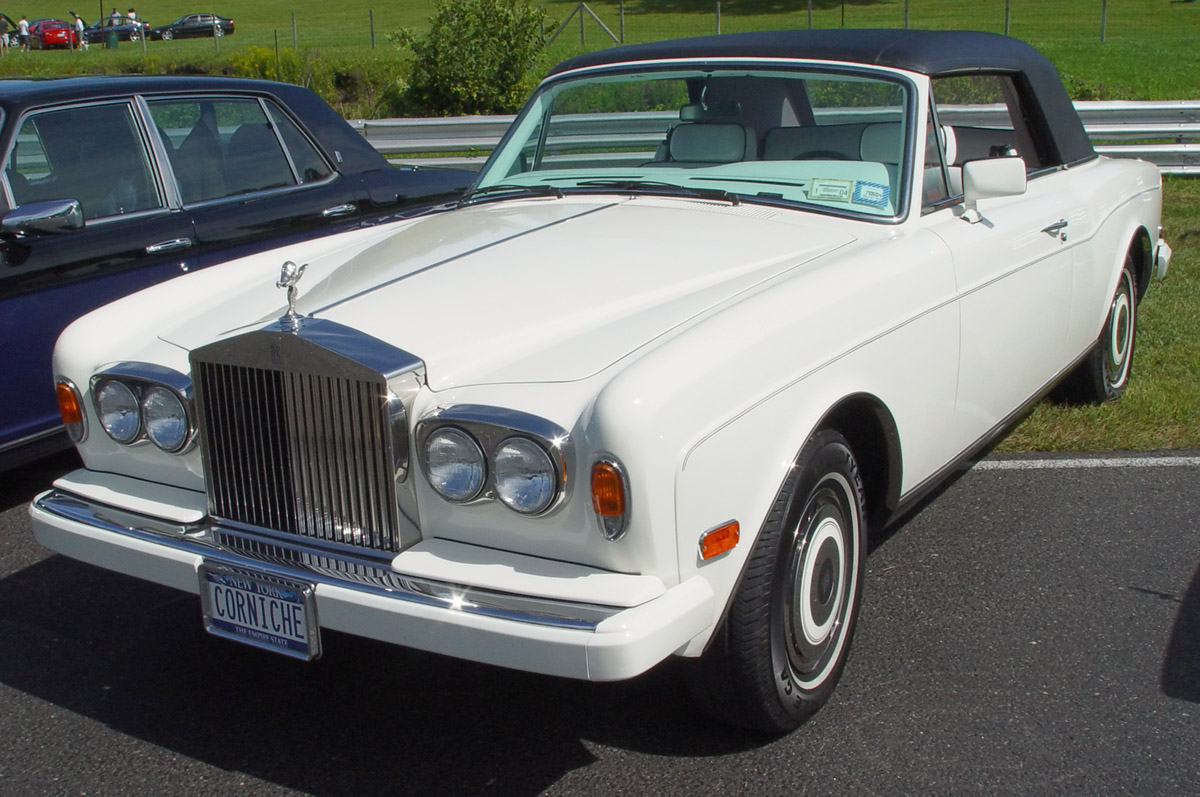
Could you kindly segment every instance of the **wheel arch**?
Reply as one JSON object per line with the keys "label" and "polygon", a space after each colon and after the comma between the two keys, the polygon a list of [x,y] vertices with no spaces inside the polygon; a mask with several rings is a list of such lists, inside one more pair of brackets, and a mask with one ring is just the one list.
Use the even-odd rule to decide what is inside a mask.
{"label": "wheel arch", "polygon": [[1154,242],[1149,231],[1144,226],[1140,226],[1134,231],[1128,251],[1132,253],[1135,267],[1135,284],[1137,299],[1140,303],[1147,290],[1154,273]]}
{"label": "wheel arch", "polygon": [[831,428],[844,436],[848,442],[857,462],[864,489],[867,505],[869,529],[879,529],[892,516],[899,503],[903,459],[898,429],[892,414],[880,399],[870,394],[861,393],[846,397],[827,412],[816,426],[813,432]]}

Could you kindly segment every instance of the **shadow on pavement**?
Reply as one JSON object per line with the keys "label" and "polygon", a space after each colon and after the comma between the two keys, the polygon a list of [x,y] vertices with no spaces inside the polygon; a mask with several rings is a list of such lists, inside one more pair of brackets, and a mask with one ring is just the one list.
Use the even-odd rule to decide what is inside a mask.
{"label": "shadow on pavement", "polygon": [[124,733],[227,771],[239,772],[311,794],[392,793],[400,783],[405,793],[471,793],[536,794],[552,786],[567,773],[596,761],[586,742],[657,754],[687,757],[727,754],[760,746],[770,740],[730,730],[697,713],[670,664],[629,682],[592,684],[510,671],[390,646],[335,633],[324,634],[326,657],[306,664],[212,637],[202,631],[198,598],[93,567],[56,555],[0,579],[0,682]]}
{"label": "shadow on pavement", "polygon": [[1162,673],[1162,686],[1164,694],[1171,697],[1200,703],[1200,567],[1198,567],[1184,596],[1168,643]]}

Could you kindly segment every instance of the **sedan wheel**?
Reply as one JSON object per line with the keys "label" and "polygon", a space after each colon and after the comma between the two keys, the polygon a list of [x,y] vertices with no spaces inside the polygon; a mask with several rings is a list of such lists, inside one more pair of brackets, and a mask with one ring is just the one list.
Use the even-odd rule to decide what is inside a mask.
{"label": "sedan wheel", "polygon": [[221,37],[225,35],[223,28],[218,25],[214,27],[214,36]]}
{"label": "sedan wheel", "polygon": [[857,464],[846,440],[838,432],[826,431],[816,433],[801,451],[752,550],[725,621],[700,661],[688,662],[689,685],[699,704],[725,722],[774,733],[792,731],[820,708],[832,693],[846,662],[857,615],[865,566],[865,499]]}
{"label": "sedan wheel", "polygon": [[174,36],[173,31],[169,30],[164,30],[162,33],[162,41],[169,41],[173,40]]}

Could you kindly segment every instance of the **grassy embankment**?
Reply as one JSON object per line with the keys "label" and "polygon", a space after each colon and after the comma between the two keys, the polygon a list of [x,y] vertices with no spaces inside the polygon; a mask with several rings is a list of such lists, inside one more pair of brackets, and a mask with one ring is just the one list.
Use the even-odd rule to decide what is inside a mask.
{"label": "grassy embankment", "polygon": [[[246,71],[272,76],[277,41],[282,61],[348,116],[366,116],[375,111],[380,85],[405,75],[405,58],[388,43],[386,33],[404,26],[420,32],[433,9],[433,0],[414,0],[401,6],[361,0],[305,7],[290,0],[257,0],[252,3],[210,4],[216,12],[234,18],[238,33],[216,44],[210,39],[121,45],[116,51],[94,47],[88,52],[11,53],[0,61],[0,75],[141,71],[154,73],[184,71]],[[1162,449],[1200,446],[1200,219],[1200,180],[1167,179],[1164,206],[1165,236],[1176,251],[1169,278],[1154,284],[1140,311],[1134,380],[1122,400],[1100,407],[1071,408],[1044,403],[1000,446],[1006,450],[1063,450]],[[1200,58],[1196,46],[1200,25],[1200,4],[1109,0],[1105,44],[1101,44],[1098,0],[1013,0],[1010,33],[1037,46],[1054,61],[1076,99],[1200,99]],[[708,0],[632,0],[625,5],[625,40],[636,42],[715,32],[715,3]],[[915,28],[968,28],[1004,32],[1004,0],[911,0],[909,26]],[[725,0],[721,20],[721,32],[807,27],[805,2],[789,4],[801,11],[778,12],[777,3]],[[845,4],[845,26],[903,28],[903,0],[860,2]],[[610,41],[590,19],[585,26],[586,44],[581,44],[576,20],[547,51],[546,65],[581,51],[610,45]],[[145,0],[137,5],[140,16],[160,25],[196,8],[186,0]],[[840,28],[843,6],[839,0],[814,0],[813,27]],[[575,8],[576,0],[547,1],[549,33]],[[588,2],[614,33],[620,31],[617,2]],[[369,11],[374,9],[376,48],[370,49]],[[291,50],[293,10],[300,48]],[[100,13],[98,8],[82,14],[90,20]]]}

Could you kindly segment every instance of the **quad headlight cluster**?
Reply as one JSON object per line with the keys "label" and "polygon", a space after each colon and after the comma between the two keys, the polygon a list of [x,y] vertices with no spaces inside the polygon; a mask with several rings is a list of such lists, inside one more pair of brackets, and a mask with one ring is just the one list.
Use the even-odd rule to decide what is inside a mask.
{"label": "quad headlight cluster", "polygon": [[194,436],[194,427],[189,410],[191,391],[190,382],[185,376],[165,368],[140,364],[123,364],[91,378],[91,390],[99,424],[113,440],[125,446],[147,440],[167,453],[177,453],[186,449]]}
{"label": "quad headlight cluster", "polygon": [[440,496],[453,503],[467,503],[481,498],[498,500],[512,510],[525,515],[540,515],[555,506],[566,485],[566,432],[549,422],[521,413],[493,408],[460,405],[437,413],[423,420],[417,428],[418,456],[428,482]]}

